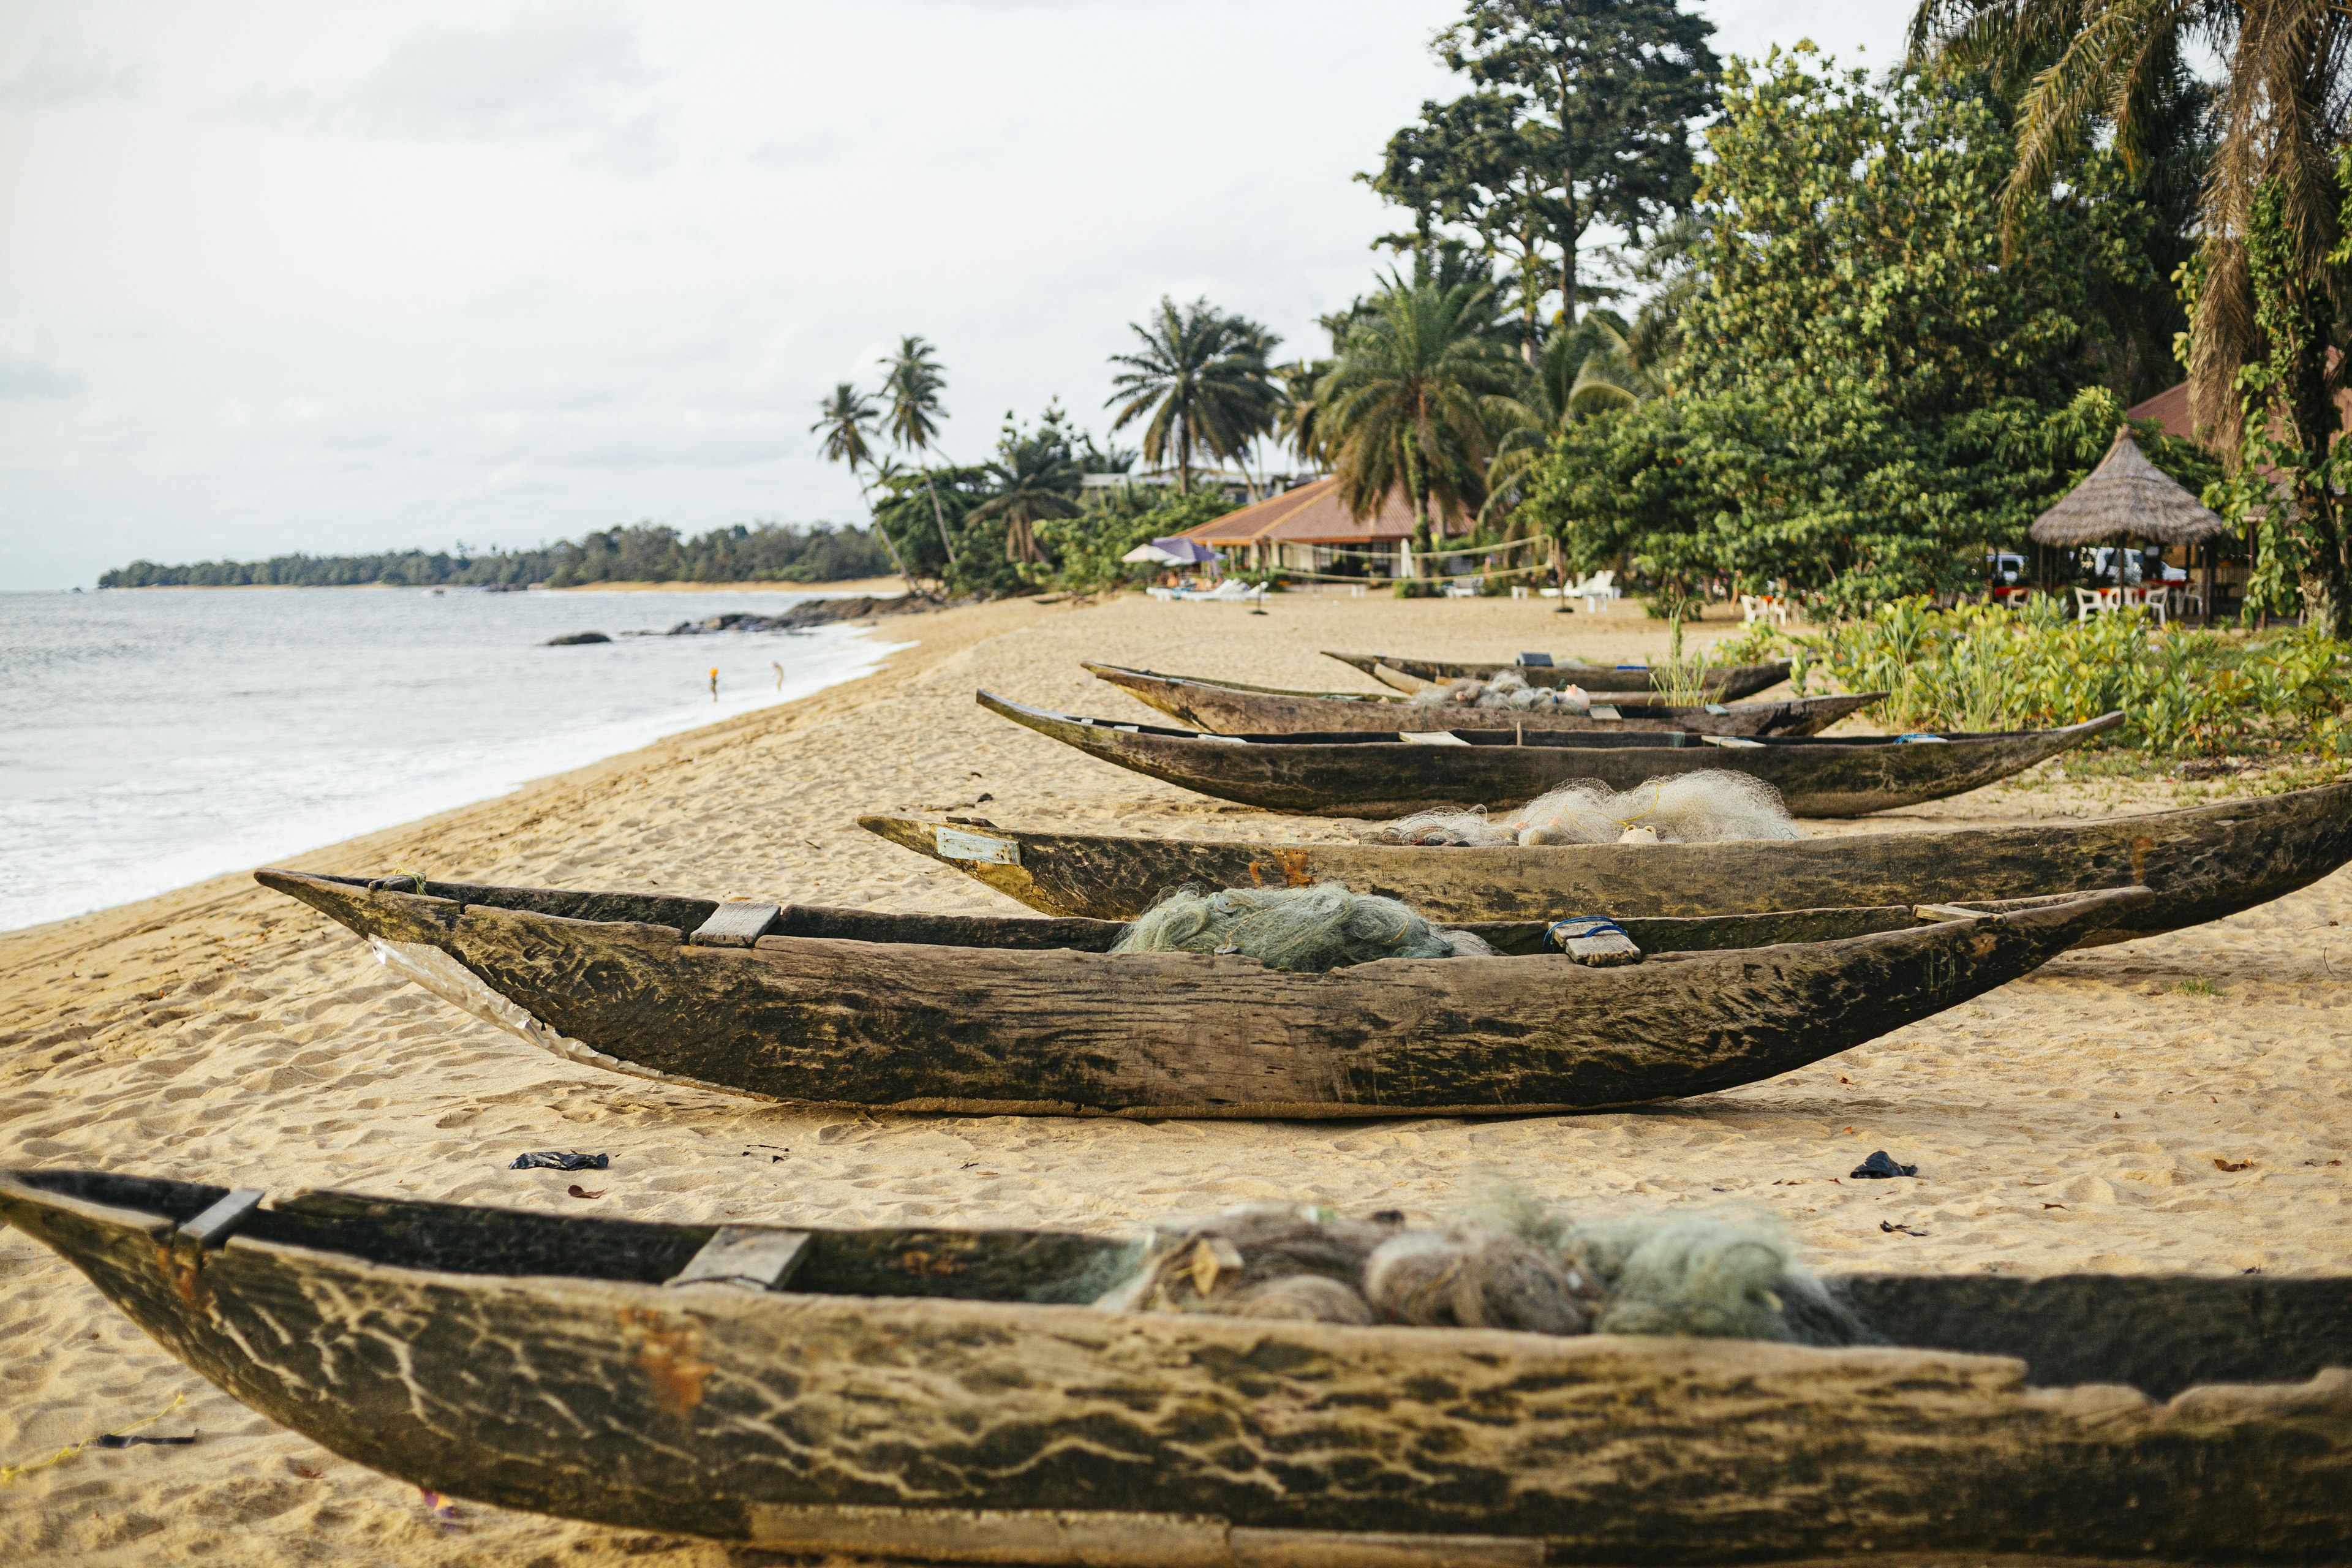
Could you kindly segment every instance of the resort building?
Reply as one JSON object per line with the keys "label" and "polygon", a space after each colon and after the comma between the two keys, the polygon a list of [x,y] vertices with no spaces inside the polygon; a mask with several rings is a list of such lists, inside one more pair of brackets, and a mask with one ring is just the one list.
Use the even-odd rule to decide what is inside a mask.
{"label": "resort building", "polygon": [[[1324,478],[1285,491],[1186,531],[1182,536],[1216,548],[1231,566],[1344,576],[1407,576],[1412,574],[1411,548],[1415,521],[1411,503],[1392,490],[1374,516],[1359,520],[1348,511],[1335,478]],[[1458,512],[1444,520],[1445,535],[1468,533],[1471,521]]]}

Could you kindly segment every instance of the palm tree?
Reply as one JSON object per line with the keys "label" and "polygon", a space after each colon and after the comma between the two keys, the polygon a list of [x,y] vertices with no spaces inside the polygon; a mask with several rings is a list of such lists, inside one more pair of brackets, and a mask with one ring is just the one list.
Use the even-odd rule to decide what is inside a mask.
{"label": "palm tree", "polygon": [[1338,364],[1318,387],[1343,497],[1354,516],[1371,516],[1390,494],[1400,490],[1411,499],[1415,513],[1416,547],[1424,559],[1434,545],[1429,513],[1433,497],[1444,510],[1467,510],[1481,500],[1484,472],[1494,453],[1496,427],[1525,417],[1525,407],[1513,397],[1521,370],[1517,357],[1494,331],[1496,305],[1491,285],[1412,283],[1394,278],[1350,336]]}
{"label": "palm tree", "polygon": [[1485,475],[1486,498],[1478,521],[1515,509],[1532,467],[1570,421],[1646,400],[1664,394],[1664,384],[1615,311],[1595,308],[1581,317],[1573,328],[1556,327],[1538,352],[1526,388],[1510,406],[1497,408],[1497,423],[1505,426]]}
{"label": "palm tree", "polygon": [[999,487],[995,494],[968,515],[976,521],[1003,517],[1007,521],[1006,558],[1016,563],[1035,563],[1042,558],[1034,539],[1034,523],[1040,519],[1077,516],[1081,473],[1062,427],[1060,408],[1050,405],[1035,433],[1021,432],[1009,409],[997,460],[987,468]]}
{"label": "palm tree", "polygon": [[[875,461],[869,439],[877,419],[871,397],[858,393],[851,383],[839,383],[829,398],[820,401],[820,418],[809,429],[824,437],[822,450],[826,460],[845,463],[856,480],[860,467]],[[874,525],[911,593],[916,585],[887,530],[877,520]],[[860,479],[862,493],[869,488]]]}
{"label": "palm tree", "polygon": [[[926,456],[937,435],[944,382],[943,371],[931,346],[919,335],[903,336],[898,352],[887,360],[883,390],[890,401],[888,428],[893,444]],[[927,466],[922,471],[947,563],[953,565],[956,554],[945,526],[943,511]]]}
{"label": "palm tree", "polygon": [[1274,374],[1279,396],[1273,432],[1302,461],[1318,469],[1330,467],[1332,457],[1317,387],[1333,367],[1333,360],[1298,361],[1276,368]]}
{"label": "palm tree", "polygon": [[[1959,66],[2035,71],[2019,107],[2017,164],[2003,196],[2012,215],[2049,193],[2063,157],[2105,128],[2128,163],[2143,158],[2148,122],[2162,112],[2186,53],[2202,48],[2223,62],[2213,160],[2205,179],[2192,278],[2188,354],[2192,413],[2235,463],[2242,457],[2248,405],[2270,403],[2305,454],[2325,455],[2338,428],[2335,398],[2346,382],[2343,360],[2331,366],[2324,317],[2342,318],[2352,302],[2352,279],[2338,261],[2344,196],[2337,172],[2352,112],[2352,8],[2342,0],[1920,0],[1912,26],[1913,47]],[[2295,508],[2318,551],[2317,589],[2338,637],[2352,635],[2352,574],[2336,499],[2326,483],[2296,483]],[[2269,386],[2248,397],[2239,373],[2258,363]]]}
{"label": "palm tree", "polygon": [[1223,460],[1240,461],[1253,440],[1271,428],[1278,399],[1266,357],[1280,340],[1248,319],[1217,310],[1204,298],[1181,309],[1165,296],[1151,323],[1130,323],[1142,346],[1137,353],[1109,356],[1113,364],[1127,367],[1113,378],[1114,393],[1105,406],[1127,400],[1113,421],[1114,432],[1149,414],[1141,445],[1146,461],[1161,466],[1172,449],[1181,494],[1190,494],[1195,447],[1203,447]]}

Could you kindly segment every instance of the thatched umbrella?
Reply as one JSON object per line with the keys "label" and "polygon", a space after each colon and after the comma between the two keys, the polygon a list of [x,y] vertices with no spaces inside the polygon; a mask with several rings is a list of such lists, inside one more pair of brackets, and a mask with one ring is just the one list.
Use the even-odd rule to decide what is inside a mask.
{"label": "thatched umbrella", "polygon": [[[2113,542],[2118,546],[2115,559],[2117,587],[2125,583],[2121,545],[2129,541],[2190,546],[2231,534],[2230,525],[2147,458],[2126,431],[2119,431],[2105,458],[2083,481],[2031,525],[2028,537],[2043,546],[2072,547]],[[2212,618],[2213,555],[2209,548],[2206,560],[2205,617]]]}

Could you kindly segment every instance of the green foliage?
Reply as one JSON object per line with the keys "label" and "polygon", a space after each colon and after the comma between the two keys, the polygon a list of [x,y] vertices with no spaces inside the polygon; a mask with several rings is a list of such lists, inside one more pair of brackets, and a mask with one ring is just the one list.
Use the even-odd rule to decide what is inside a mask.
{"label": "green foliage", "polygon": [[970,514],[989,499],[994,487],[989,468],[976,465],[917,469],[887,461],[879,468],[869,494],[875,526],[894,541],[911,574],[934,580],[954,592],[989,595],[1017,591],[1024,582],[1014,563],[1004,559],[1004,530],[970,522]]}
{"label": "green foliage", "polygon": [[1076,591],[1089,592],[1152,575],[1159,568],[1122,562],[1125,553],[1153,539],[1173,536],[1237,509],[1219,491],[1172,494],[1163,488],[1127,485],[1067,518],[1041,521],[1036,531],[1058,561],[1062,583]]}
{"label": "green foliage", "polygon": [[2352,259],[2352,147],[2337,163],[2347,238],[2317,275],[2299,268],[2284,201],[2276,180],[2260,185],[2244,242],[2259,349],[2239,369],[2235,382],[2242,407],[2242,440],[2237,471],[2209,488],[2206,501],[2235,523],[2256,520],[2256,560],[2246,595],[2247,608],[2285,614],[2308,607],[2338,637],[2352,637],[2352,526],[2343,497],[2352,482],[2352,443],[2337,439],[2341,420],[2325,360],[2337,319],[2329,287],[2352,287],[2345,270]]}
{"label": "green foliage", "polygon": [[1914,593],[1952,592],[1980,583],[1985,550],[2016,545],[2025,526],[2102,455],[2122,415],[2085,353],[2088,278],[2103,271],[2138,277],[2147,264],[2135,246],[2142,218],[2131,204],[2052,202],[2033,210],[2014,254],[2002,254],[1997,201],[2014,156],[2000,104],[1977,85],[1906,78],[1874,95],[1860,72],[1813,71],[1778,52],[1759,69],[1732,66],[1706,182],[1710,227],[1692,253],[1700,274],[1684,315],[1675,395],[1570,423],[1530,479],[1530,510],[1580,571],[1625,563],[1671,607],[1717,581],[1755,587],[1778,581],[1846,612]]}
{"label": "green foliage", "polygon": [[215,562],[167,566],[142,560],[100,575],[100,587],[283,585],[293,586],[388,585],[417,586],[549,584],[560,587],[599,582],[833,582],[884,574],[895,570],[881,541],[866,529],[772,524],[730,525],[688,539],[670,527],[643,523],[592,532],[578,541],[520,551],[471,552],[462,544],[450,552],[401,552],[356,556],[284,555],[258,563]]}
{"label": "green foliage", "polygon": [[2352,647],[2313,628],[2296,628],[2252,638],[2181,628],[2154,633],[2137,611],[2071,620],[2058,599],[2038,596],[2021,613],[1971,605],[1938,613],[1923,597],[1900,600],[1813,637],[1794,638],[1815,665],[1850,691],[1884,690],[1889,695],[1870,712],[1875,723],[1907,730],[1970,731],[2063,726],[2120,709],[2127,715],[2121,743],[2158,753],[2223,752],[2294,746],[2352,755],[2352,731],[2344,714],[2352,692]]}
{"label": "green foliage", "polygon": [[969,513],[971,522],[1003,522],[1005,530],[1004,552],[1008,561],[1026,566],[1043,562],[1034,528],[1042,520],[1068,518],[1076,512],[1082,471],[1064,413],[1056,402],[1050,402],[1034,432],[1022,429],[1009,410],[999,437],[997,458],[989,468],[995,492]]}
{"label": "green foliage", "polygon": [[1495,455],[1497,427],[1527,419],[1527,409],[1517,399],[1520,363],[1494,331],[1494,295],[1486,286],[1466,282],[1448,286],[1392,277],[1370,310],[1352,330],[1338,364],[1317,390],[1342,494],[1354,515],[1371,515],[1391,493],[1403,495],[1414,508],[1416,549],[1425,553],[1433,548],[1432,500],[1444,511],[1475,513],[1483,499],[1486,468]]}
{"label": "green foliage", "polygon": [[1110,356],[1112,364],[1123,367],[1113,378],[1114,394],[1106,405],[1123,403],[1111,426],[1114,431],[1143,418],[1142,456],[1156,466],[1174,460],[1181,489],[1189,493],[1196,447],[1225,460],[1241,463],[1252,441],[1273,429],[1281,399],[1267,357],[1280,339],[1244,317],[1220,310],[1202,299],[1182,308],[1164,297],[1154,319],[1129,326],[1141,345],[1136,353]]}
{"label": "green foliage", "polygon": [[1713,108],[1716,59],[1706,42],[1714,26],[1669,0],[1468,0],[1463,18],[1436,39],[1438,57],[1478,89],[1451,104],[1423,103],[1422,121],[1392,136],[1379,174],[1364,176],[1381,194],[1414,213],[1416,233],[1387,242],[1424,251],[1444,225],[1470,231],[1484,252],[1504,259],[1512,268],[1526,341],[1537,339],[1541,300],[1556,292],[1570,322],[1586,299],[1608,296],[1581,282],[1579,252],[1594,221],[1636,237],[1687,206],[1696,184],[1688,126]]}

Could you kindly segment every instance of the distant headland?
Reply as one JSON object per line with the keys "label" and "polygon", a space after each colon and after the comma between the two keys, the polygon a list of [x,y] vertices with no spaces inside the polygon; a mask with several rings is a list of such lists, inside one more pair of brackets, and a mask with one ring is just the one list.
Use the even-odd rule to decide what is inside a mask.
{"label": "distant headland", "polygon": [[887,551],[867,528],[829,525],[736,524],[684,539],[673,528],[647,523],[590,532],[579,540],[518,551],[412,551],[347,556],[282,555],[257,562],[215,561],[169,566],[142,560],[100,574],[100,588],[288,586],[578,586],[602,583],[667,584],[835,583],[877,577],[893,571]]}

